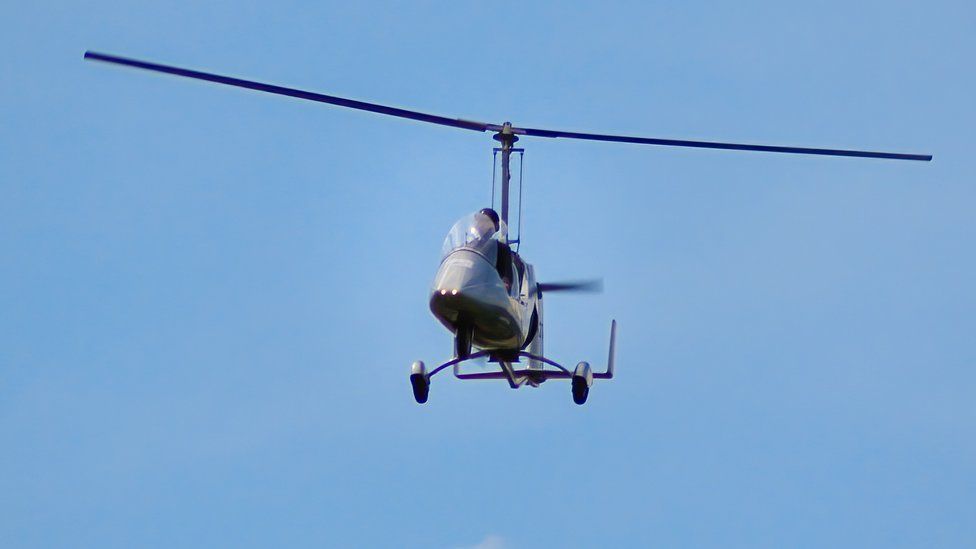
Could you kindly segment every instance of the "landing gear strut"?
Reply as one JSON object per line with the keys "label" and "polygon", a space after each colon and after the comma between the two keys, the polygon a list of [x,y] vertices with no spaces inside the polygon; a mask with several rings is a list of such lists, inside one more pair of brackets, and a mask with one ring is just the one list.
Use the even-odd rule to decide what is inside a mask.
{"label": "landing gear strut", "polygon": [[[573,371],[545,357],[522,350],[512,350],[502,354],[497,351],[481,350],[471,352],[471,329],[458,330],[455,343],[456,357],[428,370],[422,361],[414,362],[411,368],[410,380],[416,401],[422,404],[427,402],[428,398],[431,378],[447,368],[453,367],[455,378],[462,380],[506,380],[514,390],[526,384],[535,387],[550,379],[571,380],[573,401],[580,406],[587,401],[589,391],[595,380],[612,379],[614,375],[614,367],[616,320],[611,323],[610,345],[606,371],[594,372],[588,362],[579,362]],[[497,371],[461,372],[460,363],[488,356],[491,362],[497,362],[501,368]],[[519,368],[513,367],[513,363],[517,364],[520,358],[529,359],[530,366]]]}
{"label": "landing gear strut", "polygon": [[462,326],[457,329],[455,340],[455,357],[464,360],[469,358],[472,350],[473,326]]}

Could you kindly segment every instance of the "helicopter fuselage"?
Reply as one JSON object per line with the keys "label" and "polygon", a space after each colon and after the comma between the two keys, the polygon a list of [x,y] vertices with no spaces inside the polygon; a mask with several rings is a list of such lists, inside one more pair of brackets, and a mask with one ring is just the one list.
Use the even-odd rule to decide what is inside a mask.
{"label": "helicopter fuselage", "polygon": [[430,300],[431,313],[454,335],[464,330],[471,330],[471,342],[474,347],[503,354],[517,351],[531,346],[531,351],[541,353],[541,304],[532,266],[522,262],[515,252],[504,251],[512,254],[514,260],[509,285],[503,279],[494,262],[477,251],[461,248],[449,253],[441,262],[434,280]]}

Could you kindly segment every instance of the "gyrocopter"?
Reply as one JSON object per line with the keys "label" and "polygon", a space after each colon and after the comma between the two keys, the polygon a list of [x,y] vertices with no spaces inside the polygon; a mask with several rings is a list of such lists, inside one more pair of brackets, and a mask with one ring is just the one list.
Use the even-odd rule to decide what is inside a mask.
{"label": "gyrocopter", "polygon": [[[532,265],[525,261],[512,246],[522,238],[510,240],[508,233],[512,152],[523,152],[513,146],[522,137],[565,138],[597,141],[729,150],[924,161],[931,161],[931,155],[650,138],[550,130],[514,126],[508,122],[497,124],[445,117],[355,100],[89,51],[83,55],[86,59],[169,74],[424,122],[479,132],[491,132],[500,145],[494,152],[501,154],[500,213],[489,207],[462,217],[451,229],[444,243],[442,259],[432,285],[429,302],[431,312],[454,336],[454,358],[432,368],[419,361],[412,363],[409,377],[416,401],[423,404],[428,400],[431,377],[450,367],[456,378],[464,380],[500,379],[506,381],[512,389],[527,385],[535,387],[550,379],[570,379],[574,403],[584,404],[594,380],[613,378],[617,321],[611,321],[609,352],[604,371],[594,371],[588,362],[579,362],[572,370],[544,356],[543,296],[554,292],[593,291],[600,288],[599,281],[539,283]],[[496,371],[463,372],[461,363],[482,358],[498,366]]]}

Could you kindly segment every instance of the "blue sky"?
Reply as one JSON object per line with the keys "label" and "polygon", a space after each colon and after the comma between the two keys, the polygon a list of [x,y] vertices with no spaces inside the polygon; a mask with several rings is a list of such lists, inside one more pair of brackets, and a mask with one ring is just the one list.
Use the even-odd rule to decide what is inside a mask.
{"label": "blue sky", "polygon": [[[6,547],[341,546],[396,547],[695,547],[970,547],[976,544],[976,407],[974,162],[976,9],[968,2],[682,3],[256,3],[7,3],[0,24],[0,435],[0,544]],[[414,404],[407,379],[411,361],[448,358],[452,340],[425,308],[442,238],[455,219],[489,201],[491,137],[81,61],[86,48],[459,117],[579,131],[933,153],[932,164],[675,149],[526,138],[523,253],[544,280],[603,276],[607,291],[599,296],[553,296],[547,300],[547,350],[556,360],[603,362],[611,318],[619,320],[618,378],[595,386],[585,407],[573,405],[568,384],[550,383],[536,390],[435,378],[428,406]]]}

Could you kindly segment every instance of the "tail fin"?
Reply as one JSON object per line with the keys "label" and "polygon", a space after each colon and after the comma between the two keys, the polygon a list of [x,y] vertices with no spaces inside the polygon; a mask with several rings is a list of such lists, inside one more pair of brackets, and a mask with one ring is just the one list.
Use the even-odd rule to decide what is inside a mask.
{"label": "tail fin", "polygon": [[611,327],[609,352],[606,372],[602,373],[594,373],[593,377],[597,379],[609,379],[613,378],[614,372],[615,350],[615,343],[616,329],[617,323],[613,319]]}

